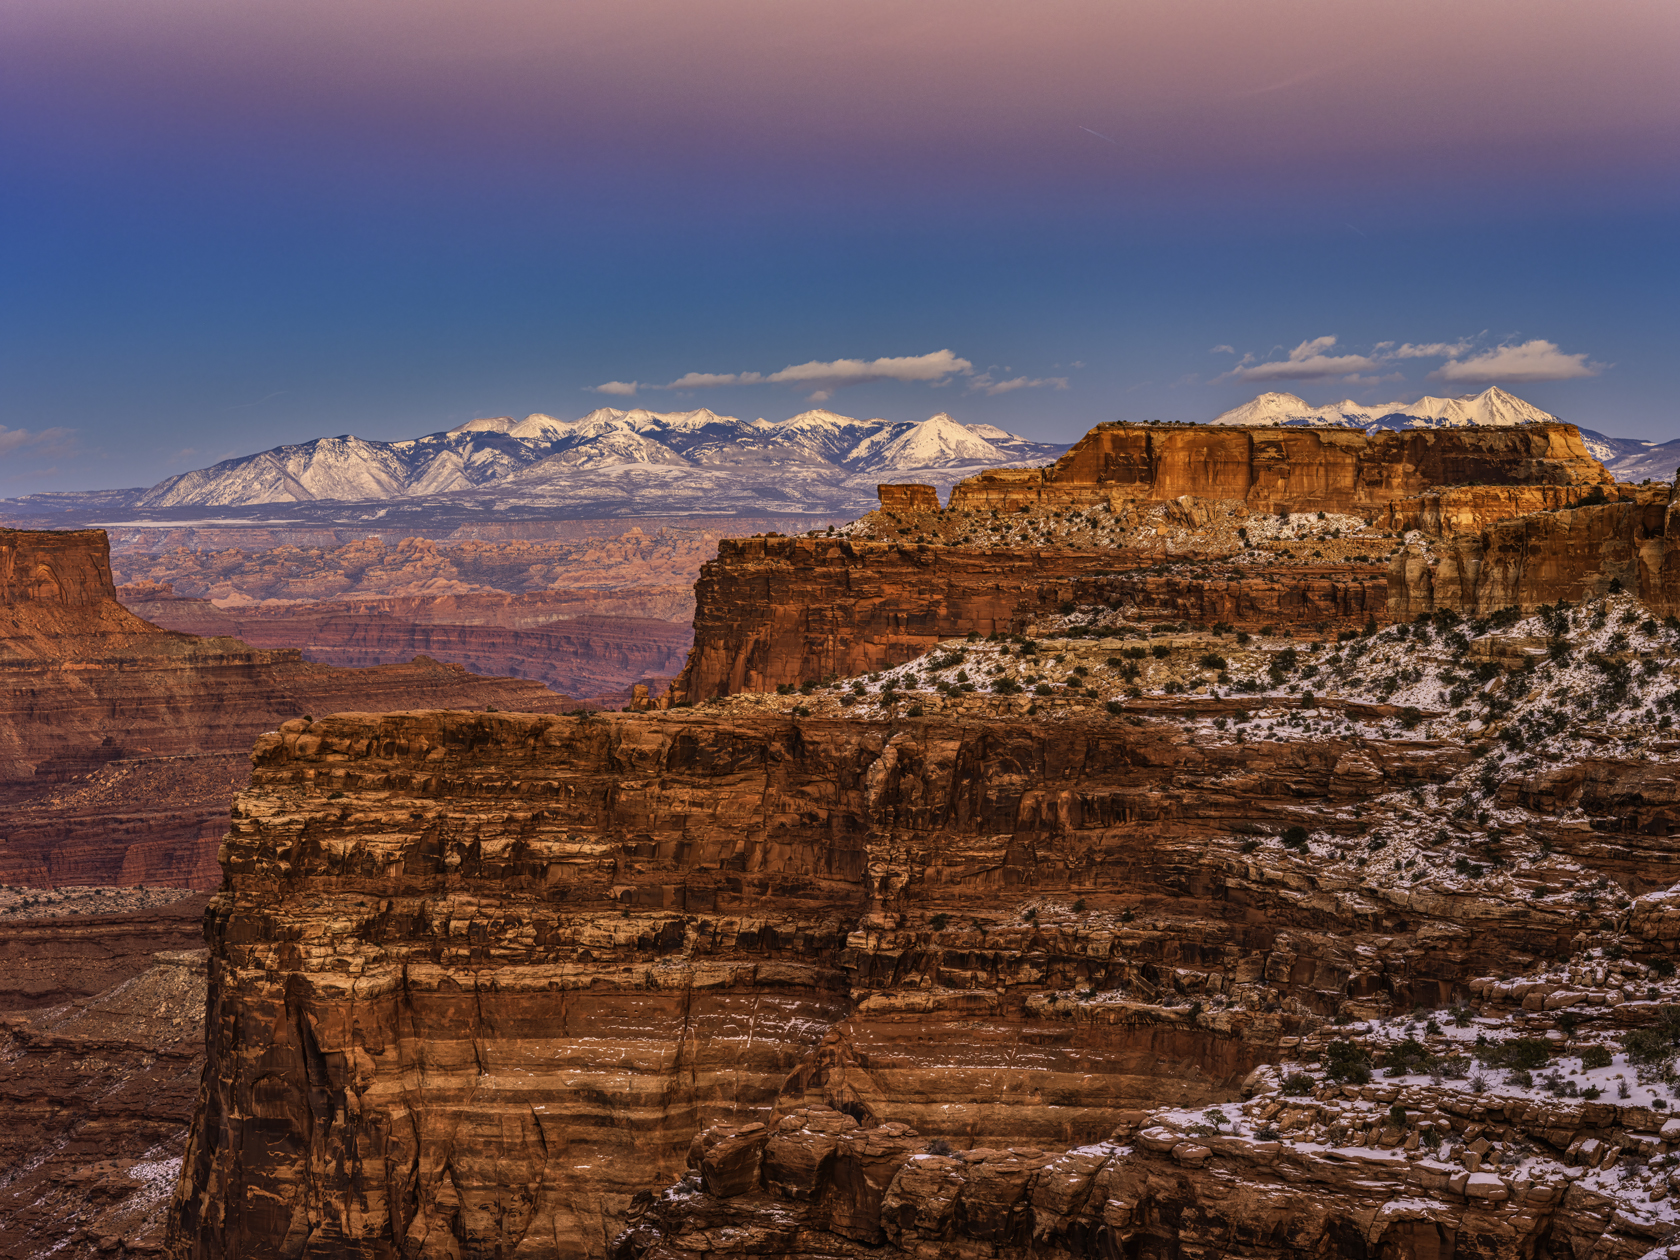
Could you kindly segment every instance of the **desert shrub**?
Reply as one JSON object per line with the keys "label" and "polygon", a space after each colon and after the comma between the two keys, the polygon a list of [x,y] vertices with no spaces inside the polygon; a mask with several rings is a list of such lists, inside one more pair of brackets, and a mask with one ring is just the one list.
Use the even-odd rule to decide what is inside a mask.
{"label": "desert shrub", "polygon": [[1582,1051],[1581,1060],[1584,1068],[1601,1068],[1611,1066],[1613,1059],[1612,1054],[1608,1047],[1600,1045],[1588,1046]]}
{"label": "desert shrub", "polygon": [[1544,1066],[1549,1058],[1549,1046],[1543,1038],[1519,1037],[1502,1042],[1490,1048],[1483,1056],[1488,1062],[1498,1066],[1525,1070]]}
{"label": "desert shrub", "polygon": [[1429,1070],[1432,1061],[1425,1047],[1414,1038],[1408,1037],[1396,1045],[1388,1048],[1384,1056],[1384,1064],[1390,1076],[1408,1075]]}
{"label": "desert shrub", "polygon": [[1370,1057],[1361,1047],[1350,1041],[1341,1040],[1329,1043],[1325,1050],[1326,1076],[1335,1081],[1359,1084],[1367,1083],[1371,1080]]}
{"label": "desert shrub", "polygon": [[1303,1096],[1311,1093],[1315,1083],[1311,1077],[1303,1073],[1297,1072],[1291,1072],[1283,1081],[1281,1085],[1281,1092],[1286,1095],[1293,1096]]}

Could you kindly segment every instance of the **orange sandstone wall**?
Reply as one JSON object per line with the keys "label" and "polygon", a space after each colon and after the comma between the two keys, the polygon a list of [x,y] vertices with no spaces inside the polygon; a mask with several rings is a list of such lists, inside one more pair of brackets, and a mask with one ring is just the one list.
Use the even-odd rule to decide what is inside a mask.
{"label": "orange sandstone wall", "polygon": [[1118,499],[1166,500],[1184,495],[1243,501],[1258,510],[1326,510],[1369,514],[1393,501],[1446,485],[1609,485],[1613,479],[1587,451],[1574,425],[1529,425],[1514,428],[1386,431],[1371,435],[1355,430],[1111,424],[1099,425],[1048,469],[993,469],[954,486],[950,506],[970,510],[1106,503]]}
{"label": "orange sandstone wall", "polygon": [[720,541],[718,557],[704,566],[696,590],[695,645],[673,691],[673,699],[691,702],[742,691],[772,691],[777,685],[877,670],[915,658],[942,639],[969,633],[1016,632],[1033,616],[1073,597],[1073,579],[1139,561],[1133,553],[963,548],[816,538],[754,538]]}

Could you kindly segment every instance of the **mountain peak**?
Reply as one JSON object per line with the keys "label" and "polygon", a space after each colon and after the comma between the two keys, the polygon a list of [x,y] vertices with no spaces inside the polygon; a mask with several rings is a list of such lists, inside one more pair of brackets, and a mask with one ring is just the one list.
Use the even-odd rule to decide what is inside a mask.
{"label": "mountain peak", "polygon": [[1479,394],[1447,398],[1426,395],[1410,403],[1361,404],[1348,399],[1314,408],[1295,395],[1270,391],[1213,419],[1215,425],[1341,427],[1370,428],[1453,427],[1479,425],[1502,426],[1551,421],[1557,418],[1494,385]]}

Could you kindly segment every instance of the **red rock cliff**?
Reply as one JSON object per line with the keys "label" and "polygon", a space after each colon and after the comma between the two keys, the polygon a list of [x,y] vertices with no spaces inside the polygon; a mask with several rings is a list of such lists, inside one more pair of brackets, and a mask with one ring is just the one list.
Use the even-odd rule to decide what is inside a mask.
{"label": "red rock cliff", "polygon": [[1503,428],[1383,431],[1370,435],[1355,430],[1194,426],[1143,426],[1110,422],[1096,427],[1048,469],[996,469],[961,482],[951,490],[950,507],[961,510],[998,509],[1010,512],[1027,505],[1094,505],[1120,500],[1164,500],[1186,495],[1244,502],[1256,510],[1329,511],[1369,514],[1392,501],[1445,485],[1591,485],[1614,480],[1586,449],[1574,425],[1548,424]]}
{"label": "red rock cliff", "polygon": [[0,801],[9,808],[0,828],[0,881],[45,884],[160,882],[207,888],[220,881],[213,856],[231,793],[244,779],[244,752],[258,735],[294,715],[373,705],[392,708],[444,705],[558,710],[562,698],[534,682],[481,678],[435,660],[349,671],[304,661],[298,651],[263,651],[231,638],[206,639],[159,629],[116,602],[104,532],[0,531],[0,570],[6,602],[0,609]]}
{"label": "red rock cliff", "polygon": [[718,557],[704,566],[696,587],[695,646],[673,690],[674,698],[691,702],[744,690],[769,691],[779,685],[866,672],[909,660],[951,636],[1018,631],[1027,620],[1071,597],[1073,580],[1126,562],[1119,553],[963,548],[825,538],[757,538],[720,541]]}
{"label": "red rock cliff", "polygon": [[[1104,1139],[1129,1108],[1234,1100],[1245,1072],[1276,1055],[1307,1013],[1328,1011],[1350,995],[1404,1009],[1462,994],[1471,978],[1518,958],[1567,953],[1575,916],[1494,897],[1367,896],[1319,884],[1307,863],[1241,851],[1233,830],[1283,827],[1306,798],[1356,805],[1446,779],[1468,760],[1458,748],[1344,739],[1201,746],[1172,723],[872,722],[422,713],[297,721],[262,739],[222,857],[228,882],[211,907],[209,1063],[171,1228],[171,1255],[603,1255],[637,1193],[679,1176],[692,1138],[710,1123],[733,1124],[748,1141],[700,1151],[711,1195],[757,1193],[760,1150],[744,1125],[807,1108],[863,1122],[884,1179],[847,1180],[827,1203],[879,1239],[881,1192],[930,1136],[984,1151],[1031,1148],[1002,1209],[1024,1196],[1041,1154]],[[1151,1190],[1171,1210],[1212,1191]],[[751,1195],[736,1219],[758,1229],[767,1206]],[[806,1254],[771,1242],[758,1254]]]}

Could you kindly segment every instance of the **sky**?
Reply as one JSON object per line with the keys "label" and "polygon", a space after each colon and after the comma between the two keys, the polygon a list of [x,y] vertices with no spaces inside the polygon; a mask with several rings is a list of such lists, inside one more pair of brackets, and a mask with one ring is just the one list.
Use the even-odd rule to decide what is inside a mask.
{"label": "sky", "polygon": [[817,405],[850,415],[917,421],[937,412],[1067,442],[1103,419],[1206,420],[1266,389],[1369,403],[1503,387],[1564,418],[1618,437],[1680,438],[1677,283],[1680,279],[1680,4],[1627,0],[1350,4],[1343,0],[892,0],[567,0],[0,0],[0,495],[137,485],[279,444],[344,433],[386,440],[436,432],[474,417],[636,406],[781,419]]}

